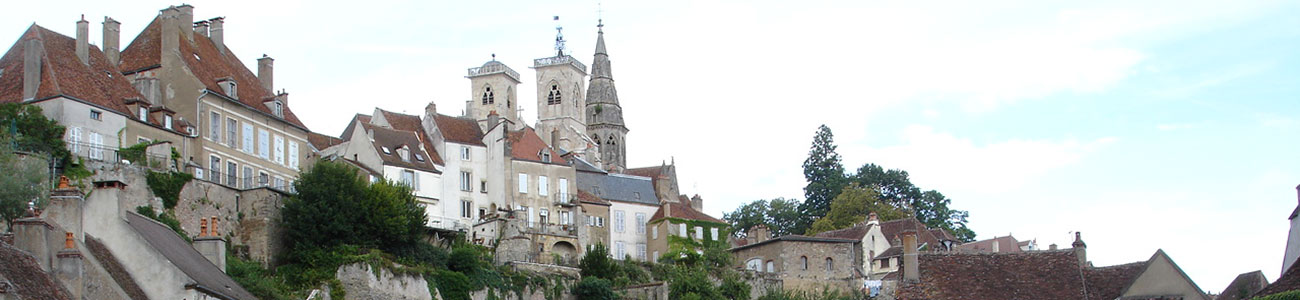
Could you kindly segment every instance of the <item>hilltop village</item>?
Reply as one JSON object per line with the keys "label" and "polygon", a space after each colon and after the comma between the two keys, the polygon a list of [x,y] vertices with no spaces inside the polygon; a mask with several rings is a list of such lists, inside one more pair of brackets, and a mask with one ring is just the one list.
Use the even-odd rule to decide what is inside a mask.
{"label": "hilltop village", "polygon": [[[287,245],[281,211],[297,194],[299,176],[318,163],[342,164],[369,182],[395,182],[409,189],[425,216],[420,241],[437,248],[468,243],[486,252],[492,266],[557,281],[507,294],[487,288],[467,293],[474,299],[584,299],[566,288],[591,273],[582,267],[592,249],[624,265],[655,271],[658,264],[679,263],[692,252],[708,259],[713,250],[724,254],[723,269],[742,275],[701,277],[704,284],[737,281],[744,299],[773,296],[780,291],[829,291],[853,298],[890,299],[1212,299],[1161,250],[1123,265],[1097,266],[1088,260],[1086,237],[1078,232],[1069,248],[1006,236],[965,243],[944,229],[932,228],[912,217],[884,221],[873,213],[849,227],[810,235],[772,236],[761,223],[738,234],[732,224],[703,212],[705,196],[682,194],[672,158],[652,166],[628,166],[628,145],[651,142],[634,139],[620,106],[603,25],[599,25],[590,67],[558,45],[555,54],[533,60],[531,80],[496,59],[466,70],[468,99],[463,107],[440,108],[430,101],[417,116],[378,107],[351,117],[342,133],[312,132],[292,109],[288,93],[274,85],[274,58],[263,55],[250,69],[225,45],[224,18],[196,18],[195,7],[185,4],[162,9],[146,27],[123,47],[119,21],[104,16],[102,47],[90,44],[88,20],[76,21],[74,37],[51,29],[73,28],[72,24],[32,24],[0,59],[0,102],[34,106],[66,129],[62,135],[69,157],[88,173],[79,176],[62,167],[44,205],[32,204],[6,228],[0,248],[0,299],[256,299],[260,297],[232,268],[245,261],[268,270],[283,264]],[[308,299],[457,299],[440,278],[358,263],[339,267],[331,280],[301,297]],[[1257,272],[1244,274],[1216,299],[1243,299],[1300,289],[1292,269],[1272,286]],[[615,288],[618,297],[630,299],[678,299],[672,284],[654,277]],[[525,124],[519,110],[526,106],[537,111],[537,122]],[[537,94],[519,96],[519,84],[535,84]]]}

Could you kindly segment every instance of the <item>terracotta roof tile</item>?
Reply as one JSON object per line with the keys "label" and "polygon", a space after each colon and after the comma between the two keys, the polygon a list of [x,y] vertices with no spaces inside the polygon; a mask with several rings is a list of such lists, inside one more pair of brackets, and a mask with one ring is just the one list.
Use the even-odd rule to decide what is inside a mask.
{"label": "terracotta roof tile", "polygon": [[[372,144],[376,152],[386,165],[418,170],[434,173],[440,173],[432,163],[427,152],[422,150],[422,143],[414,132],[390,129],[367,123],[362,123],[363,129],[369,132],[373,132],[373,140]],[[397,150],[405,145],[411,152],[411,156],[408,161],[401,158]],[[423,162],[418,158],[424,157]]]}
{"label": "terracotta roof tile", "polygon": [[89,50],[90,65],[82,64],[75,52],[76,40],[72,38],[33,24],[0,59],[0,102],[18,102],[23,100],[24,51],[28,45],[25,41],[33,39],[40,41],[44,50],[41,61],[42,67],[40,85],[35,100],[55,97],[60,95],[81,100],[95,106],[128,116],[136,115],[126,104],[126,99],[143,99],[128,80],[112,64],[108,63],[102,52],[92,44]]}
{"label": "terracotta roof tile", "polygon": [[934,236],[926,225],[912,217],[886,221],[880,223],[882,234],[888,239],[892,241],[896,237],[901,237],[902,231],[910,229],[917,230],[918,244],[928,244],[932,247],[940,244],[940,240]]}
{"label": "terracotta roof tile", "polygon": [[448,116],[441,114],[435,114],[434,120],[439,130],[447,141],[463,144],[481,146],[485,146],[482,140],[484,133],[475,120],[469,118]]}
{"label": "terracotta roof tile", "polygon": [[417,137],[424,146],[430,158],[435,165],[445,165],[440,155],[430,140],[429,136],[423,128],[421,118],[417,116],[386,111],[381,109],[376,109],[383,115],[385,119],[393,129],[415,133]]}
{"label": "terracotta roof tile", "polygon": [[[1013,236],[1003,236],[963,244],[956,246],[957,249],[978,252],[1021,252],[1018,241]],[[993,245],[996,243],[998,247],[998,251],[994,251]]]}
{"label": "terracotta roof tile", "polygon": [[42,270],[36,260],[26,252],[6,243],[0,242],[0,282],[8,282],[6,294],[11,295],[16,299],[51,300],[72,300],[71,294],[63,285],[56,281],[53,275]]}
{"label": "terracotta roof tile", "polygon": [[1078,261],[1072,251],[1038,251],[1034,252],[987,254],[935,253],[921,254],[918,258],[920,281],[912,283],[901,282],[896,299],[925,299],[934,300],[957,299],[1084,299],[1085,282],[1079,272]]}
{"label": "terracotta roof tile", "polygon": [[318,151],[323,150],[329,147],[340,144],[344,142],[342,139],[313,132],[308,132],[308,140],[311,145]]}
{"label": "terracotta roof tile", "polygon": [[1131,285],[1136,278],[1146,269],[1147,261],[1104,267],[1087,268],[1083,269],[1086,280],[1089,298],[1098,299],[1118,299],[1127,287]]}
{"label": "terracotta roof tile", "polygon": [[1260,297],[1295,290],[1300,290],[1300,263],[1294,264],[1275,281],[1260,291],[1254,294],[1254,297]]}
{"label": "terracotta roof tile", "polygon": [[727,224],[727,222],[713,217],[705,213],[697,211],[689,205],[678,204],[665,201],[650,219],[651,222],[667,217],[711,222]]}
{"label": "terracotta roof tile", "polygon": [[842,229],[823,232],[816,234],[817,237],[838,238],[861,240],[869,231],[872,225],[866,225],[861,224],[851,227]]}
{"label": "terracotta roof tile", "polygon": [[1268,286],[1269,282],[1261,271],[1256,271],[1239,274],[1214,300],[1237,300],[1250,299],[1250,296]]}
{"label": "terracotta roof tile", "polygon": [[578,190],[578,198],[581,202],[601,205],[605,205],[607,206],[612,204],[608,201],[603,199],[583,190]]}
{"label": "terracotta roof tile", "polygon": [[[272,111],[267,102],[277,95],[262,86],[260,80],[235,55],[232,49],[226,48],[224,55],[208,37],[191,31],[186,31],[179,34],[190,34],[193,38],[193,43],[189,42],[184,36],[180,37],[179,50],[187,68],[211,93],[237,98],[237,102],[273,117]],[[122,52],[121,69],[129,73],[160,67],[162,23],[160,17],[156,17]],[[290,108],[291,103],[286,102],[283,108],[283,121],[307,131],[307,128]],[[218,80],[224,78],[233,78],[238,86],[236,95],[226,95],[218,84]]]}
{"label": "terracotta roof tile", "polygon": [[547,145],[536,133],[531,127],[526,127],[521,130],[509,132],[508,137],[510,142],[511,152],[511,157],[516,160],[522,160],[543,163],[543,160],[540,155],[544,151],[550,153],[550,164],[567,164],[567,161]]}

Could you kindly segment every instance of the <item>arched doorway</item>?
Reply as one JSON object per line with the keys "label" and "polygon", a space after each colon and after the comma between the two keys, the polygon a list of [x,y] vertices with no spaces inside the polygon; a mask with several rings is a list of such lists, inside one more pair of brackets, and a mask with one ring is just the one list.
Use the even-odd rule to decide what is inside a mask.
{"label": "arched doorway", "polygon": [[566,241],[559,241],[552,245],[551,249],[551,253],[558,255],[562,261],[560,264],[567,264],[576,263],[577,259],[577,248],[573,244]]}

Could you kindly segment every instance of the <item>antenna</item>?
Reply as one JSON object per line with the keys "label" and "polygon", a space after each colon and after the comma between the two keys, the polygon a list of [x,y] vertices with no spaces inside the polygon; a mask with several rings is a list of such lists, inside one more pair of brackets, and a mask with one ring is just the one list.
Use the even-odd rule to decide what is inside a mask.
{"label": "antenna", "polygon": [[557,56],[564,56],[565,48],[565,41],[562,32],[562,27],[559,22],[559,16],[554,16],[553,19],[555,21],[556,25],[557,34],[555,42],[555,48],[557,52]]}

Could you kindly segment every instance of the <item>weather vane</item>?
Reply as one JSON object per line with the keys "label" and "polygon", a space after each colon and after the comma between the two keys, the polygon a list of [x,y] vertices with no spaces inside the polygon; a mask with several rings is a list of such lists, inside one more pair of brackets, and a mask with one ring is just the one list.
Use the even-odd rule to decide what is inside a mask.
{"label": "weather vane", "polygon": [[562,32],[562,27],[559,22],[559,16],[554,16],[553,19],[556,23],[556,28],[557,32],[555,48],[557,51],[557,56],[564,56],[565,48],[565,41]]}

